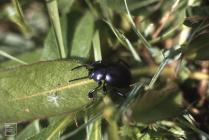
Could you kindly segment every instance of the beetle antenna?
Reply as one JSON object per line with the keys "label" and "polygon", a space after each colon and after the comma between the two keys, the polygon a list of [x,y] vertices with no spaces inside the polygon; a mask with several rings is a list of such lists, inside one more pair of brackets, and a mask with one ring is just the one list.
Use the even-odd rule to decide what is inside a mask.
{"label": "beetle antenna", "polygon": [[83,65],[78,66],[71,69],[71,71],[82,68],[83,67],[87,68],[85,69],[90,69],[90,65],[86,64],[83,64]]}
{"label": "beetle antenna", "polygon": [[85,76],[85,77],[76,78],[76,79],[69,80],[69,82],[80,80],[84,79],[89,78],[89,76]]}

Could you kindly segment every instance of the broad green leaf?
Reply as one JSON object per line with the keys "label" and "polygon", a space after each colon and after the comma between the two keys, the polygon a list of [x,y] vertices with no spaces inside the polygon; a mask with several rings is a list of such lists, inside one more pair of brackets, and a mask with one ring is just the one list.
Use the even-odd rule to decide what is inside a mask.
{"label": "broad green leaf", "polygon": [[60,136],[59,136],[69,124],[70,122],[71,124],[74,120],[75,114],[73,113],[71,114],[70,114],[66,116],[56,117],[50,125],[46,128],[42,129],[42,131],[38,134],[28,139],[31,140],[59,140],[60,138]]}
{"label": "broad green leaf", "polygon": [[78,23],[77,28],[76,26],[75,32],[73,36],[71,48],[70,55],[71,57],[88,58],[90,56],[91,46],[91,42],[93,37],[94,27],[94,19],[90,12],[86,12],[85,14]]}
{"label": "broad green leaf", "polygon": [[178,89],[173,83],[170,83],[170,85],[165,87],[160,90],[151,90],[144,94],[143,96],[136,99],[135,103],[132,104],[130,108],[131,108],[131,115],[129,114],[132,118],[133,120],[142,122],[149,123],[155,121],[166,119],[170,118],[175,117],[183,113],[182,101],[182,97],[179,90]]}
{"label": "broad green leaf", "polygon": [[71,69],[81,64],[74,60],[69,61],[51,61],[39,62],[34,64],[21,66],[9,69],[0,70],[0,90],[1,88],[0,97],[0,122],[14,122],[18,121],[29,120],[37,118],[43,118],[67,112],[73,112],[81,110],[82,108],[91,103],[87,95],[90,90],[96,86],[94,81],[88,79],[74,81],[69,83],[69,79],[70,80],[88,75],[88,71],[84,68],[77,70],[71,71]]}
{"label": "broad green leaf", "polygon": [[186,59],[197,60],[209,60],[209,33],[205,33],[201,34],[194,38],[188,46],[184,51],[183,54],[184,52],[184,56]]}

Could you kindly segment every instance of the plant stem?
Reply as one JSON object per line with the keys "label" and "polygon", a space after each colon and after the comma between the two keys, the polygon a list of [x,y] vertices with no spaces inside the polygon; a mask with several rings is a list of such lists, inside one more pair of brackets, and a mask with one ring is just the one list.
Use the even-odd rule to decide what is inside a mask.
{"label": "plant stem", "polygon": [[142,41],[144,45],[149,51],[150,53],[151,51],[150,52],[151,45],[149,43],[137,29],[135,24],[133,20],[129,11],[128,6],[126,0],[124,0],[125,4],[126,11],[130,22],[133,30]]}

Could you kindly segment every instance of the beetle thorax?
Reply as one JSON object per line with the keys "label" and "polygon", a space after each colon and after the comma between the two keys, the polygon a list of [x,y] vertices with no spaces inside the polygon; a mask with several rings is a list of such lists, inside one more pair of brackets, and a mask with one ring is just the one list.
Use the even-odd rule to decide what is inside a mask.
{"label": "beetle thorax", "polygon": [[105,79],[106,74],[105,69],[99,68],[101,69],[95,69],[91,70],[89,74],[90,78],[96,81],[100,81]]}

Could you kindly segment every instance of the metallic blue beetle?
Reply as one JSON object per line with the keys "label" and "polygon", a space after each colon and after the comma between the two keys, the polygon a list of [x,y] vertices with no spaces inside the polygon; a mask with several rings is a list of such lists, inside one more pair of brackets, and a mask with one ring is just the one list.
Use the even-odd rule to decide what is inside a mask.
{"label": "metallic blue beetle", "polygon": [[[77,80],[80,80],[85,78],[89,78],[95,80],[98,84],[98,86],[90,91],[89,90],[88,97],[90,98],[94,98],[96,94],[96,91],[100,89],[102,86],[103,93],[106,94],[107,92],[107,86],[108,86],[119,89],[125,89],[129,87],[131,83],[131,74],[128,68],[128,66],[125,62],[120,60],[118,63],[113,63],[109,64],[102,61],[97,61],[91,64],[86,64],[79,66],[76,67],[71,70],[74,70],[83,67],[85,67],[89,72],[88,76],[75,79],[69,81],[69,82]],[[121,96],[125,96],[124,94],[118,91],[117,94],[119,94]]]}

